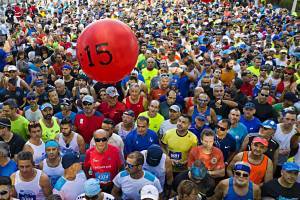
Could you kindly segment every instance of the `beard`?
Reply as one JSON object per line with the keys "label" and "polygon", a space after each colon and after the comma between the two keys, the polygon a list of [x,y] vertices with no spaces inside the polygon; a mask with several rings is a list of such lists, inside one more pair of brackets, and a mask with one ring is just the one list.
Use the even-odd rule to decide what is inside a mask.
{"label": "beard", "polygon": [[44,119],[49,120],[53,119],[52,118],[52,115],[50,114],[48,114],[44,116]]}

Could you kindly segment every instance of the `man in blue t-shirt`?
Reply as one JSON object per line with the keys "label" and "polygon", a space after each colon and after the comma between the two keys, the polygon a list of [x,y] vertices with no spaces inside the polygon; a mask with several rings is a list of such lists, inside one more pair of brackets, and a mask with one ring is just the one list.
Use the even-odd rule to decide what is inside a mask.
{"label": "man in blue t-shirt", "polygon": [[256,111],[255,106],[255,104],[251,102],[247,102],[244,107],[243,110],[243,114],[240,119],[240,122],[246,126],[247,128],[248,133],[254,133],[258,132],[261,124],[261,121],[256,117],[254,115]]}
{"label": "man in blue t-shirt", "polygon": [[235,139],[236,143],[236,149],[240,149],[240,147],[244,139],[248,133],[247,130],[246,126],[244,125],[240,122],[239,123],[241,114],[238,108],[232,108],[229,114],[229,118],[231,125],[230,129],[229,130],[229,134]]}
{"label": "man in blue t-shirt", "polygon": [[203,114],[199,113],[195,118],[195,124],[192,124],[190,128],[189,127],[189,131],[190,131],[196,135],[198,139],[199,144],[201,144],[201,134],[204,129],[209,128],[211,127],[208,124],[208,122],[206,116]]}
{"label": "man in blue t-shirt", "polygon": [[134,151],[138,151],[147,150],[150,145],[155,144],[159,144],[158,137],[156,133],[148,128],[149,126],[149,120],[148,118],[143,116],[139,116],[137,119],[137,128],[131,131],[127,136],[125,141],[124,152],[125,156]]}

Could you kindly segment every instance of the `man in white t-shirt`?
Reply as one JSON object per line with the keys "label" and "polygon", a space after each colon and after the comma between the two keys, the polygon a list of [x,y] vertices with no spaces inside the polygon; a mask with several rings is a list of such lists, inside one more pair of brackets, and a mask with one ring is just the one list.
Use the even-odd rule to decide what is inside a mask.
{"label": "man in white t-shirt", "polygon": [[138,151],[134,151],[127,156],[126,162],[125,167],[126,165],[126,170],[120,172],[113,180],[114,186],[112,191],[112,195],[117,198],[126,199],[136,200],[140,200],[140,192],[144,185],[154,185],[158,190],[161,195],[162,189],[158,178],[149,172],[143,169],[144,159],[144,155]]}
{"label": "man in white t-shirt", "polygon": [[59,178],[54,187],[53,192],[55,194],[57,194],[61,196],[62,200],[72,200],[76,199],[76,197],[84,192],[82,185],[83,185],[86,180],[86,177],[84,173],[81,169],[80,158],[79,154],[71,153],[67,153],[63,156],[62,161],[62,165],[64,169],[64,175]]}
{"label": "man in white t-shirt", "polygon": [[114,200],[115,198],[111,195],[107,193],[103,192],[101,192],[100,183],[98,179],[93,178],[86,180],[83,187],[84,189],[84,193],[80,195],[75,199],[78,200],[84,200],[88,199],[99,200]]}

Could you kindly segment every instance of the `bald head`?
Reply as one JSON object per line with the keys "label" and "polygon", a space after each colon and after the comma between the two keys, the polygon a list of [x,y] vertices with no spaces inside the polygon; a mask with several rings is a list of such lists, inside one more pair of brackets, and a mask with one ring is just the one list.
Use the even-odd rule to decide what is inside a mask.
{"label": "bald head", "polygon": [[108,135],[107,131],[106,131],[103,129],[99,129],[95,131],[94,130],[93,136],[96,137],[100,136],[103,137],[108,137]]}

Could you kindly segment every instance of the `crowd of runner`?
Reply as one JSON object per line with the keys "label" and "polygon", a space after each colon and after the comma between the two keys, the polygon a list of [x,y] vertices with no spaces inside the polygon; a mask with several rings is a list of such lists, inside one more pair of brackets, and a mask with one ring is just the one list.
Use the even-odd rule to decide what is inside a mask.
{"label": "crowd of runner", "polygon": [[[300,63],[300,24],[295,15],[282,8],[275,8],[264,1],[238,0],[205,3],[191,0],[162,1],[87,1],[83,0],[73,1],[52,0],[48,1],[30,1],[0,7],[0,200],[40,200],[45,199],[52,200],[110,200],[114,199],[133,200],[151,200],[164,199],[181,200],[220,199],[245,200],[253,199],[292,200],[300,199]],[[117,84],[107,84],[94,81],[84,74],[76,57],[76,40],[87,25],[96,20],[110,18],[125,22],[136,35],[139,45],[139,55],[135,69]]]}

